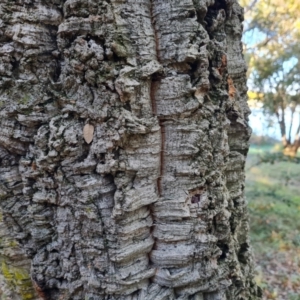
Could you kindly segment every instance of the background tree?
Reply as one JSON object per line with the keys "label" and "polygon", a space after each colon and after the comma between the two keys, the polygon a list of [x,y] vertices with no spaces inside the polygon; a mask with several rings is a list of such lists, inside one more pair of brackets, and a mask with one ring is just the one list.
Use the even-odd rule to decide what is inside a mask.
{"label": "background tree", "polygon": [[[258,299],[261,295],[254,282],[248,231],[248,220],[244,189],[244,167],[250,133],[247,118],[249,111],[247,105],[245,67],[241,45],[243,10],[235,0],[153,0],[135,1],[113,0],[109,1],[83,0],[2,0],[0,5],[1,113],[0,150],[1,166],[0,175],[2,222],[1,256],[3,283],[13,299],[36,299],[29,279],[42,299],[107,299],[144,300],[203,299],[207,300],[234,299]],[[25,256],[29,258],[31,269],[27,263]]]}
{"label": "background tree", "polygon": [[[262,102],[265,113],[276,117],[278,122],[285,154],[295,156],[300,146],[300,141],[299,137],[300,129],[300,112],[299,107],[300,101],[299,97],[300,61],[299,59],[300,23],[299,13],[300,5],[299,1],[290,0],[286,1],[277,0],[273,1],[251,1],[247,0],[242,2],[246,7],[246,30],[245,39],[249,64],[249,84],[251,91],[250,97]],[[287,120],[287,114],[290,114],[289,119],[289,123]],[[298,119],[297,124],[295,124],[295,119]]]}

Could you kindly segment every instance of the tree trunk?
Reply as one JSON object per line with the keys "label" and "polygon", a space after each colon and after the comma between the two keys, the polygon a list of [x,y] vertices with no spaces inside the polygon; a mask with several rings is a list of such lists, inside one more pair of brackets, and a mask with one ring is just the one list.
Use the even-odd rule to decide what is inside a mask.
{"label": "tree trunk", "polygon": [[260,298],[260,290],[255,286],[248,234],[248,220],[244,188],[244,168],[249,136],[245,67],[241,44],[243,11],[236,0],[34,0],[2,0],[0,6],[1,111],[0,154],[1,161],[0,184],[2,219],[1,232],[2,289],[3,299],[28,299],[42,299],[111,299],[142,300],[203,299],[208,300]]}
{"label": "tree trunk", "polygon": [[284,146],[283,150],[283,154],[287,156],[294,157],[297,155],[298,150],[300,146],[300,140],[296,138],[292,143],[288,143]]}
{"label": "tree trunk", "polygon": [[300,123],[298,127],[293,141],[292,140],[291,134],[292,124],[293,119],[292,117],[290,129],[289,138],[287,139],[285,135],[283,137],[282,135],[283,147],[283,154],[287,156],[293,157],[297,156],[298,150],[300,147],[300,135],[299,137],[300,131]]}

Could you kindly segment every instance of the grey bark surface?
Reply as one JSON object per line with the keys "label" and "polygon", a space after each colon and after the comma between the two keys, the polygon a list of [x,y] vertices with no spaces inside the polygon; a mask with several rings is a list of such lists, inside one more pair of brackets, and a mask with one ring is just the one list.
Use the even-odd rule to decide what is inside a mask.
{"label": "grey bark surface", "polygon": [[0,142],[1,264],[2,299],[61,299],[188,300],[259,299],[260,293],[254,282],[251,248],[249,244],[247,206],[244,194],[244,168],[249,136],[246,78],[241,42],[243,11],[236,0],[14,0],[2,0],[0,4]]}

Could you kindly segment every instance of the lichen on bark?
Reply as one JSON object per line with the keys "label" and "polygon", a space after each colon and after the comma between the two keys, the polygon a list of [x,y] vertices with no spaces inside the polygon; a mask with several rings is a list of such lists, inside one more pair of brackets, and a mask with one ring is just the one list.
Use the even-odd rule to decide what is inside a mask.
{"label": "lichen on bark", "polygon": [[[26,284],[28,291],[37,290],[32,299],[145,299],[149,300],[194,299],[214,300],[223,299],[259,299],[261,294],[255,284],[248,234],[248,220],[244,189],[244,167],[250,133],[246,92],[245,66],[241,44],[243,11],[236,0],[66,0],[21,0],[15,1],[3,0],[0,6],[0,112],[1,116],[0,149],[0,205],[3,216],[1,236],[7,236],[16,241],[14,261],[9,259],[6,252],[1,253],[3,282],[8,284],[14,269],[13,262],[23,261],[22,270],[29,275],[14,283],[21,290]],[[14,291],[16,299],[24,299],[19,291]],[[4,249],[9,249],[11,245],[4,243]],[[32,287],[28,286],[29,276],[32,280]]]}

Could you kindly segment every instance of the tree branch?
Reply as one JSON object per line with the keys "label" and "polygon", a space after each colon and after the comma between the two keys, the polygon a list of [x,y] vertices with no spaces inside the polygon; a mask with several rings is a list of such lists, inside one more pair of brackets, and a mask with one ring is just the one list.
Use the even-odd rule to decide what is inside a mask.
{"label": "tree branch", "polygon": [[291,133],[293,124],[294,116],[295,109],[291,109],[291,120],[289,130],[289,136],[288,134],[289,143],[291,143]]}

